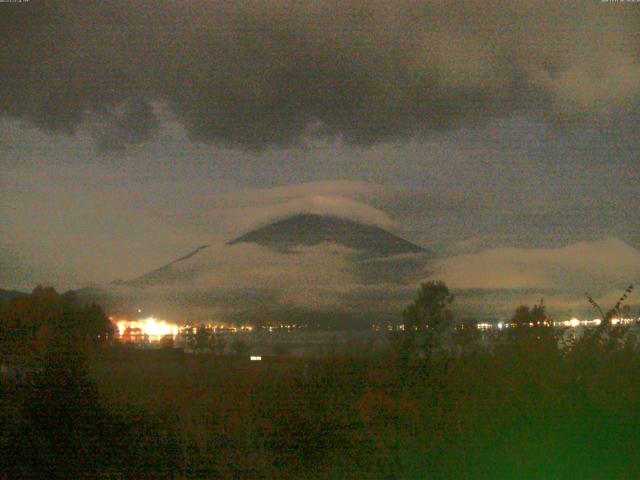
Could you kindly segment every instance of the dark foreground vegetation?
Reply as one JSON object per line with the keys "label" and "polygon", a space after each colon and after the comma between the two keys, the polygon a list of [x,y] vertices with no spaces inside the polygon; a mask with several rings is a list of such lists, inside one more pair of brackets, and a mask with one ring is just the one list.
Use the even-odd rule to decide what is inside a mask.
{"label": "dark foreground vegetation", "polygon": [[[389,351],[383,354],[356,348],[328,359],[275,358],[258,363],[239,356],[183,355],[177,350],[144,351],[110,346],[96,307],[82,310],[71,297],[63,300],[53,292],[36,292],[19,306],[24,315],[43,303],[43,294],[56,306],[55,315],[31,331],[16,332],[24,327],[15,323],[16,304],[7,306],[1,314],[4,362],[13,362],[14,370],[4,374],[0,399],[0,478],[118,478],[465,479],[640,479],[640,352],[637,340],[626,328],[606,323],[559,349],[556,330],[546,325],[544,305],[517,308],[513,320],[517,327],[485,337],[469,323],[453,330],[447,305],[454,299],[443,284],[425,285],[416,302],[405,311],[405,332],[392,336]],[[55,317],[69,328],[38,333]],[[76,328],[88,314],[94,329]],[[32,319],[48,311],[43,306]]]}

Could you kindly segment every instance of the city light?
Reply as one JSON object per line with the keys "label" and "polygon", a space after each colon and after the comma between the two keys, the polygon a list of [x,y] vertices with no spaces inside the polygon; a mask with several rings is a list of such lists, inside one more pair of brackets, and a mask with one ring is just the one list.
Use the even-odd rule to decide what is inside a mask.
{"label": "city light", "polygon": [[[573,316],[571,319],[562,321],[553,321],[547,320],[540,322],[529,322],[523,325],[529,327],[541,326],[552,327],[550,326],[571,328],[590,327],[598,326],[601,324],[602,320],[598,318],[587,320],[581,320]],[[488,323],[490,322],[483,322],[475,324],[478,330],[488,330],[496,328],[500,330],[507,328],[515,328],[517,324],[506,322]],[[630,325],[636,323],[640,323],[640,318],[611,318],[611,325]]]}
{"label": "city light", "polygon": [[162,338],[168,335],[175,337],[179,331],[179,326],[174,323],[169,323],[163,320],[159,320],[153,317],[147,317],[149,318],[134,320],[127,320],[123,319],[113,320],[116,325],[119,335],[121,338],[126,336],[127,332],[136,332],[147,337],[151,341],[158,341]]}
{"label": "city light", "polygon": [[116,329],[118,337],[122,343],[145,344],[154,344],[158,343],[163,339],[169,337],[174,340],[183,335],[188,337],[198,334],[198,331],[203,329],[211,333],[248,333],[253,331],[255,327],[248,325],[242,325],[238,326],[221,323],[211,323],[181,324],[156,318],[152,316],[136,319],[122,318],[110,316],[109,318]]}
{"label": "city light", "polygon": [[[109,317],[116,328],[119,339],[122,343],[145,344],[157,344],[168,337],[183,343],[186,338],[197,335],[199,330],[204,329],[210,333],[248,333],[253,332],[255,327],[248,325],[230,325],[219,323],[179,324],[149,316],[149,317],[132,320],[132,319]],[[539,326],[574,329],[578,328],[593,327],[600,325],[602,320],[598,318],[587,320],[583,320],[573,317],[567,320],[557,321],[546,320],[541,322],[529,322],[523,325],[531,328]],[[482,322],[475,325],[477,329],[483,331],[495,329],[500,330],[518,327],[516,323],[502,322]],[[262,328],[267,332],[285,331],[289,332],[293,329],[302,328],[298,325],[267,325]],[[640,322],[640,318],[612,318],[610,322],[612,326],[623,325],[629,325]],[[406,328],[403,324],[394,325],[388,324],[384,330],[397,330],[402,331]],[[372,325],[374,331],[380,331],[380,325]],[[260,359],[251,359],[256,362]]]}

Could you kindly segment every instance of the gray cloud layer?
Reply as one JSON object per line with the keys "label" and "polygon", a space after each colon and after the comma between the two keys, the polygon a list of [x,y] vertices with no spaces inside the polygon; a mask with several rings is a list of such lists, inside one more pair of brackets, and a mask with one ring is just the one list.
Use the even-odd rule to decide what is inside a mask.
{"label": "gray cloud layer", "polygon": [[638,5],[594,2],[468,0],[464,2],[430,2],[418,0],[320,1],[261,0],[176,2],[165,0],[86,2],[33,0],[25,4],[0,4],[0,39],[5,47],[1,53],[0,114],[24,120],[46,130],[69,132],[88,127],[101,148],[120,149],[148,138],[156,131],[159,120],[155,106],[165,106],[196,140],[250,148],[294,143],[305,136],[323,134],[339,136],[352,143],[367,144],[486,120],[523,110],[538,113],[561,125],[581,119],[605,119],[612,111],[635,108],[640,94],[640,39],[636,33],[640,24]]}
{"label": "gray cloud layer", "polygon": [[[213,245],[184,261],[176,263],[169,273],[141,286],[104,285],[89,292],[105,296],[99,301],[120,314],[144,305],[144,310],[177,321],[200,321],[209,317],[226,321],[304,318],[312,314],[315,318],[334,321],[344,327],[355,322],[360,326],[376,321],[399,320],[402,310],[415,297],[419,282],[430,278],[444,279],[456,294],[455,308],[457,313],[479,319],[507,319],[518,304],[531,304],[543,297],[551,313],[561,320],[575,314],[585,318],[594,314],[583,292],[588,291],[603,305],[613,305],[625,287],[637,281],[640,270],[640,251],[615,238],[601,241],[576,243],[560,248],[502,248],[446,258],[432,265],[418,255],[403,255],[359,263],[354,251],[338,245],[327,243],[312,247],[299,247],[293,255],[276,252],[253,244]],[[637,299],[634,295],[630,303],[637,309]]]}

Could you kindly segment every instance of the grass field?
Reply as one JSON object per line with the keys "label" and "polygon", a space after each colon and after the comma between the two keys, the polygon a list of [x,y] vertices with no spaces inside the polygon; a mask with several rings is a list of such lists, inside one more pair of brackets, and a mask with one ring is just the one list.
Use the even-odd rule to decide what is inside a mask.
{"label": "grass field", "polygon": [[106,409],[123,417],[149,422],[149,433],[173,445],[169,464],[176,469],[172,475],[187,478],[449,478],[632,479],[640,476],[640,455],[636,452],[640,433],[640,356],[633,350],[601,351],[598,356],[581,354],[542,356],[537,352],[505,347],[492,353],[480,352],[463,357],[434,360],[423,366],[403,366],[390,354],[321,359],[281,358],[259,362],[233,356],[185,356],[139,351],[103,354],[92,363],[91,373]]}

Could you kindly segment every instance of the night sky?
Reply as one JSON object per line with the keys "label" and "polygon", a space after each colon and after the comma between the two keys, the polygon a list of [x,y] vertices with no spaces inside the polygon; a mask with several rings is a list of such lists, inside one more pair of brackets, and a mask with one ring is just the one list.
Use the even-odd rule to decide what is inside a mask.
{"label": "night sky", "polygon": [[[278,277],[280,293],[269,301],[327,309],[359,294],[364,298],[394,291],[414,292],[420,279],[443,278],[452,288],[485,291],[494,302],[502,290],[517,290],[509,300],[532,302],[544,294],[556,311],[569,314],[585,305],[585,289],[608,301],[620,294],[620,288],[640,280],[640,3],[590,1],[311,1],[130,1],[87,2],[0,3],[0,288],[31,289],[38,282],[66,290],[140,276],[206,243],[212,246],[205,260],[212,267],[188,288],[250,288]],[[388,285],[359,281],[344,271],[340,254],[322,247],[290,260],[254,249],[229,251],[224,243],[255,227],[300,211],[336,215],[382,227],[435,253],[421,277]],[[321,279],[301,281],[310,270]]]}

